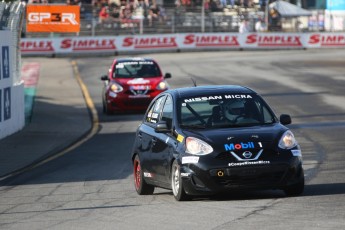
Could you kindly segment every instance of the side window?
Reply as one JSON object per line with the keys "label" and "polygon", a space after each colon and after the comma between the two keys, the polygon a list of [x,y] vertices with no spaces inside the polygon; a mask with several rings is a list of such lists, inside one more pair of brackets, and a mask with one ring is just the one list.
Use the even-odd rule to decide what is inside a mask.
{"label": "side window", "polygon": [[273,118],[271,114],[266,108],[267,107],[263,107],[263,111],[264,123],[268,124],[273,122]]}
{"label": "side window", "polygon": [[172,128],[173,109],[173,104],[171,96],[167,96],[167,98],[164,105],[161,118],[162,121],[166,121],[169,129]]}
{"label": "side window", "polygon": [[146,122],[153,123],[157,123],[160,118],[159,116],[162,110],[163,106],[166,96],[161,96],[163,97],[158,98],[151,107],[145,119]]}

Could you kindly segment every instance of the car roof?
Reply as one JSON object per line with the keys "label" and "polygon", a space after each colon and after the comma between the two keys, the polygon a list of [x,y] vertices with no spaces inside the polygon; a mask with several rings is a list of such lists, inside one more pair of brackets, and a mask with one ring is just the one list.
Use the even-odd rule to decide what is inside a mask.
{"label": "car roof", "polygon": [[233,94],[244,94],[248,93],[253,94],[257,94],[256,92],[249,88],[244,86],[236,85],[210,85],[208,86],[203,86],[189,87],[172,89],[167,91],[168,92],[177,96],[183,98],[187,97],[200,96],[200,94],[205,95],[226,94],[232,93]]}

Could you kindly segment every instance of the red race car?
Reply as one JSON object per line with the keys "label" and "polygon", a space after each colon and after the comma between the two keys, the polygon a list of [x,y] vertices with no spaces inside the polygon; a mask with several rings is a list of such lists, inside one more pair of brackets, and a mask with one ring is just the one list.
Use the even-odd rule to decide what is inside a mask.
{"label": "red race car", "polygon": [[144,111],[153,99],[161,92],[166,90],[170,87],[166,81],[167,78],[171,78],[171,74],[167,73],[163,76],[161,69],[155,60],[148,58],[120,58],[114,60],[109,70],[109,74],[101,77],[101,80],[104,81],[103,94],[102,92],[103,112],[106,114],[112,114],[117,112],[140,111]]}

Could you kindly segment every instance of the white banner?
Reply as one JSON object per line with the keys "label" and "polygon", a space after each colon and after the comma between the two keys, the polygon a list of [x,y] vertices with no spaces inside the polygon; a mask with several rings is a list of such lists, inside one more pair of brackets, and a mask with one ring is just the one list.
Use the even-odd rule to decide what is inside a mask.
{"label": "white banner", "polygon": [[237,33],[196,33],[174,34],[139,35],[117,36],[82,37],[54,38],[23,38],[21,42],[21,51],[23,55],[48,54],[66,54],[96,52],[100,53],[109,52],[147,52],[164,51],[217,49],[221,50],[242,49],[293,49],[316,48],[345,48],[345,33],[320,33],[247,33],[243,34]]}

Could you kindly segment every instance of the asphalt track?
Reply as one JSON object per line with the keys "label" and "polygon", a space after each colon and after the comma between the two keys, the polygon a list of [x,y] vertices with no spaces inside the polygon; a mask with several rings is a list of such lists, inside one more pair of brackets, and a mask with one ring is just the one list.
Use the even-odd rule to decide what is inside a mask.
{"label": "asphalt track", "polygon": [[[292,116],[293,122],[290,126],[302,147],[305,171],[307,180],[305,192],[302,196],[286,198],[282,191],[249,191],[245,193],[211,197],[199,197],[189,202],[176,202],[170,190],[158,189],[153,196],[138,196],[134,190],[130,154],[136,128],[142,118],[142,114],[133,114],[109,116],[103,115],[100,96],[102,83],[98,78],[105,73],[113,57],[95,57],[75,59],[80,77],[98,113],[98,132],[84,142],[59,157],[7,180],[0,190],[0,229],[255,229],[345,229],[345,150],[344,145],[345,123],[345,102],[344,97],[345,75],[345,51],[333,49],[331,50],[277,51],[212,52],[144,55],[155,58],[161,65],[164,72],[171,72],[173,76],[169,82],[172,87],[192,86],[191,78],[195,79],[198,85],[215,84],[239,84],[249,86],[261,94],[274,109],[277,114],[288,113]],[[45,62],[54,61],[48,58]]]}

